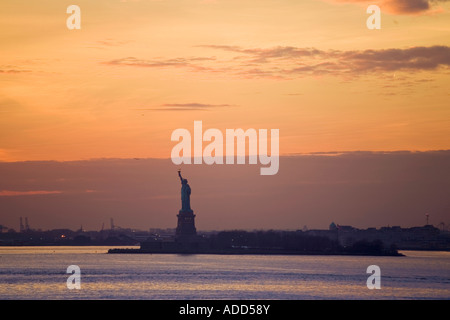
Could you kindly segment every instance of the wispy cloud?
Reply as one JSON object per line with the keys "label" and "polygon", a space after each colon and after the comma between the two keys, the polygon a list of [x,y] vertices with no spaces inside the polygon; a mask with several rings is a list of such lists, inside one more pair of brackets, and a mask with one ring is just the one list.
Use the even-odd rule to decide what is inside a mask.
{"label": "wispy cloud", "polygon": [[[340,52],[336,54],[336,66],[338,65],[349,68],[352,72],[367,72],[390,71],[398,71],[407,70],[411,71],[418,70],[434,70],[442,66],[450,67],[450,47],[444,46],[433,46],[431,47],[415,47],[404,49],[389,49],[375,50],[353,51]],[[332,59],[334,54],[329,55]]]}
{"label": "wispy cloud", "polygon": [[130,40],[122,40],[110,38],[106,38],[104,39],[103,39],[91,42],[86,46],[86,48],[97,49],[103,50],[113,48],[122,47],[134,41]]}
{"label": "wispy cloud", "polygon": [[439,7],[439,3],[450,1],[448,0],[321,0],[324,1],[338,3],[352,3],[362,5],[367,7],[368,5],[373,4],[379,5],[382,11],[388,13],[398,15],[417,15],[433,13],[444,11]]}
{"label": "wispy cloud", "polygon": [[[228,59],[194,57],[184,58],[143,60],[132,57],[113,60],[105,63],[109,65],[157,68],[174,67],[185,67],[196,72],[215,72],[245,78],[291,79],[300,77],[329,75],[333,76],[356,77],[368,74],[376,74],[387,72],[405,71],[411,73],[419,71],[427,71],[450,67],[450,46],[440,46],[380,49],[356,50],[347,51],[335,50],[323,50],[315,48],[303,48],[288,46],[282,46],[267,48],[246,48],[237,46],[215,45],[196,46],[209,50],[233,52],[237,55]],[[183,108],[187,107],[196,108],[203,106],[186,104],[186,106],[171,106]]]}
{"label": "wispy cloud", "polygon": [[10,74],[27,73],[32,71],[30,70],[26,70],[14,69],[10,69],[6,68],[4,69],[0,69],[0,73],[6,74]]}
{"label": "wispy cloud", "polygon": [[240,60],[241,74],[251,77],[266,76],[277,76],[283,78],[313,75],[356,76],[369,73],[401,71],[411,71],[434,70],[440,67],[450,67],[450,46],[414,47],[403,49],[356,50],[350,51],[328,50],[321,50],[314,48],[280,47],[248,49],[234,46],[223,46],[207,45],[202,47],[236,52],[243,55],[235,57],[236,62]]}
{"label": "wispy cloud", "polygon": [[155,58],[150,60],[140,59],[133,57],[127,57],[125,58],[117,59],[105,62],[104,64],[111,65],[131,66],[138,67],[154,68],[173,67],[188,67],[196,70],[199,69],[198,63],[206,61],[213,61],[216,59],[213,57],[194,57],[165,59],[163,58]]}
{"label": "wispy cloud", "polygon": [[209,110],[214,108],[229,107],[230,107],[234,105],[226,104],[214,104],[194,103],[173,103],[169,104],[164,104],[158,107],[154,108],[141,108],[136,110],[146,110],[167,111],[192,111],[197,110],[204,111]]}
{"label": "wispy cloud", "polygon": [[0,196],[22,196],[39,195],[58,194],[62,193],[62,191],[50,191],[42,190],[22,191],[18,191],[4,190],[0,190]]}

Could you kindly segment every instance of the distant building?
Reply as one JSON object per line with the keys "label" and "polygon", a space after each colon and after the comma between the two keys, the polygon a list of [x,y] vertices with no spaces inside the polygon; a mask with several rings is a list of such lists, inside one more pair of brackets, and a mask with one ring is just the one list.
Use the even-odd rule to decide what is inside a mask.
{"label": "distant building", "polygon": [[394,245],[399,249],[424,250],[450,250],[450,234],[446,232],[442,232],[437,228],[431,225],[426,225],[421,227],[403,228],[399,226],[385,227],[378,229],[374,228],[362,229],[358,229],[351,226],[341,226],[332,222],[327,230],[310,230],[305,233],[310,235],[327,237],[333,240],[337,240],[342,246],[350,246],[358,241],[369,241],[380,240],[387,247]]}

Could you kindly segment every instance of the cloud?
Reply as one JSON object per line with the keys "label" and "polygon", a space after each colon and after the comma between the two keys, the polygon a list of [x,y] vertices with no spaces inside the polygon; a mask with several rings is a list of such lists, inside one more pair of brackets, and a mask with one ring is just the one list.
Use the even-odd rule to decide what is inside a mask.
{"label": "cloud", "polygon": [[[366,73],[401,71],[411,71],[434,70],[440,67],[450,67],[450,46],[414,47],[403,49],[356,50],[352,51],[324,50],[313,48],[278,47],[263,49],[247,49],[231,46],[202,46],[208,48],[225,50],[245,54],[247,58],[240,56],[235,59],[251,64],[252,68],[245,68],[245,64],[241,63],[242,73],[251,76],[269,75],[282,77],[293,76],[320,75],[360,75]],[[253,66],[260,66],[259,70]]]}
{"label": "cloud", "polygon": [[357,72],[361,71],[365,72],[388,71],[415,70],[434,70],[441,66],[450,66],[450,47],[444,46],[434,46],[430,47],[414,47],[406,49],[394,49],[374,50],[354,51],[342,52],[338,54],[338,58],[342,61],[349,61],[352,70]]}
{"label": "cloud", "polygon": [[20,196],[39,195],[58,194],[62,193],[62,191],[49,191],[43,190],[23,191],[17,191],[5,190],[1,190],[0,192],[0,196]]}
{"label": "cloud", "polygon": [[368,5],[375,4],[379,6],[382,12],[398,15],[416,15],[432,13],[441,11],[443,10],[437,7],[438,3],[442,2],[446,2],[449,0],[324,0],[328,2],[341,3],[350,3],[359,4],[367,7]]}
{"label": "cloud", "polygon": [[[333,76],[356,77],[368,74],[376,74],[381,77],[383,73],[401,71],[412,73],[420,71],[431,71],[448,68],[450,64],[450,46],[440,46],[380,49],[354,50],[349,51],[331,50],[323,50],[315,48],[302,48],[290,46],[280,46],[268,48],[246,48],[237,46],[215,45],[203,45],[198,47],[219,51],[233,52],[237,54],[230,59],[208,58],[180,58],[143,60],[132,57],[113,60],[105,64],[112,65],[156,68],[179,67],[184,67],[196,72],[229,74],[241,78],[290,79],[311,76],[323,76],[328,75]],[[180,105],[170,107],[179,108],[200,108],[204,106],[188,104],[186,106]]]}
{"label": "cloud", "polygon": [[98,40],[97,43],[98,44],[106,46],[120,46],[126,44],[130,42],[129,40],[115,40],[111,38],[107,38],[104,40]]}
{"label": "cloud", "polygon": [[111,38],[106,38],[102,40],[98,40],[94,42],[90,45],[86,48],[103,49],[114,47],[118,47],[123,46],[133,41],[129,40],[118,40]]}
{"label": "cloud", "polygon": [[189,111],[198,110],[205,111],[214,108],[226,107],[230,107],[233,105],[227,104],[214,104],[194,103],[173,103],[169,104],[164,104],[157,108],[146,108],[136,109],[139,110],[147,110],[168,111]]}
{"label": "cloud", "polygon": [[11,74],[26,73],[31,72],[31,70],[27,70],[11,69],[0,69],[0,73]]}
{"label": "cloud", "polygon": [[106,62],[103,64],[112,65],[132,66],[139,67],[157,68],[166,67],[190,67],[194,69],[198,69],[195,63],[207,61],[212,61],[216,59],[212,57],[200,57],[180,58],[164,59],[160,58],[156,58],[152,60],[138,59],[134,57],[127,57],[125,58],[117,59]]}
{"label": "cloud", "polygon": [[[300,48],[289,46],[279,46],[271,48],[254,48],[248,49],[236,46],[216,45],[202,45],[197,47],[209,48],[241,53],[255,56],[254,62],[265,62],[271,58],[278,58],[301,57],[310,57],[319,54],[323,51],[313,48]],[[238,60],[238,57],[234,58]]]}

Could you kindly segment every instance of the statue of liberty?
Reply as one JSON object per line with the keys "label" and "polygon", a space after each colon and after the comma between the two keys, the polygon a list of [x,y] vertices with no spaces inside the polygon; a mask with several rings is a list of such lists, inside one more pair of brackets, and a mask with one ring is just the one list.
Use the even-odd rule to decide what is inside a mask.
{"label": "statue of liberty", "polygon": [[178,170],[178,174],[181,181],[182,186],[181,189],[181,197],[182,207],[181,211],[188,212],[192,212],[192,210],[190,206],[190,199],[191,189],[188,183],[188,179],[183,179],[181,175],[181,170]]}

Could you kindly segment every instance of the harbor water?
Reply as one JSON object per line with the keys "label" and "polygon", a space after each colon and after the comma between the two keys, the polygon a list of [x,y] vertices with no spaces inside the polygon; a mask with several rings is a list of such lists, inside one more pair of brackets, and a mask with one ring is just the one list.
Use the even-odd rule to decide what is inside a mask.
{"label": "harbor water", "polygon": [[[405,257],[343,256],[333,256],[233,255],[186,255],[164,254],[107,254],[109,247],[0,247],[0,299],[162,299],[166,300],[191,299],[268,299],[272,300],[323,299],[450,299],[450,252],[402,251]],[[374,264],[380,268],[381,289],[369,289],[367,285],[369,275],[366,268]],[[78,266],[80,271],[80,289],[68,289],[67,280],[72,274],[67,272],[67,268],[72,265]]]}

